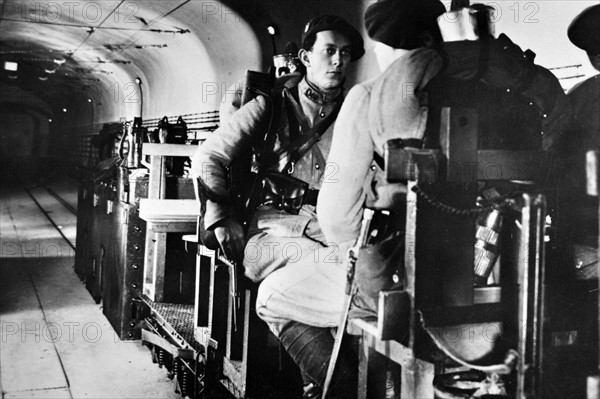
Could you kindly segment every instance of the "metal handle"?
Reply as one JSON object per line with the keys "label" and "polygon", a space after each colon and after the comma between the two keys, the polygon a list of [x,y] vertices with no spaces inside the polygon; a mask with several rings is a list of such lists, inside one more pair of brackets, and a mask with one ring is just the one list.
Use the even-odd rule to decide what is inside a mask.
{"label": "metal handle", "polygon": [[237,312],[240,307],[240,297],[238,279],[239,278],[236,264],[232,262],[223,255],[219,255],[218,259],[226,266],[229,268],[230,282],[230,294],[232,298],[232,305],[233,327],[234,331],[237,331]]}

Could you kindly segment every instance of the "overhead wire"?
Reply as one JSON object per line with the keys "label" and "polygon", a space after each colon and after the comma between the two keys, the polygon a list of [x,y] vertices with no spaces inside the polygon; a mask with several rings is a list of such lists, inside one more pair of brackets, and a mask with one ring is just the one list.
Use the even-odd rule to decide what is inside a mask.
{"label": "overhead wire", "polygon": [[[132,31],[136,32],[130,36],[124,44],[119,45],[119,50],[122,51],[133,47],[140,48],[149,46],[136,46],[137,39],[136,34],[145,32],[164,33],[190,33],[190,29],[185,29],[179,28],[175,30],[157,29],[150,28],[153,26],[191,1],[192,0],[185,0],[165,13],[155,18],[146,24],[144,20],[145,26],[138,28],[108,27],[102,26],[121,6],[126,0],[121,0],[119,4],[111,9],[110,13],[96,26],[92,26],[81,24],[73,24],[48,21],[32,21],[2,17],[0,17],[0,21],[7,21],[23,23],[37,24],[88,29],[89,33],[74,50],[68,52],[65,61],[72,60],[76,52],[80,52],[82,47],[96,31],[101,29],[106,30]],[[1,9],[4,10],[6,4],[3,0]],[[98,62],[98,64],[109,63],[119,63],[117,62],[110,62]],[[155,45],[152,47],[166,47],[166,45]],[[54,71],[61,67],[59,65]],[[112,51],[112,48],[105,48]]]}
{"label": "overhead wire", "polygon": [[2,17],[0,21],[8,21],[13,22],[34,24],[49,25],[65,27],[81,28],[85,28],[94,30],[108,30],[131,31],[146,31],[156,33],[179,33],[177,34],[189,33],[190,31],[186,29],[178,29],[174,30],[156,29],[133,28],[113,27],[107,27],[99,26],[95,27],[84,24],[77,24],[63,23],[48,21],[30,21],[18,19]]}
{"label": "overhead wire", "polygon": [[[178,33],[182,34],[191,32],[189,29],[179,29],[175,31],[171,30],[171,31],[160,29],[155,29],[149,28],[154,25],[166,17],[182,7],[186,4],[192,0],[184,0],[184,1],[170,10],[164,14],[155,18],[149,22],[144,24],[146,26],[139,28],[123,28],[120,30],[130,30],[135,31],[125,42],[124,44],[120,45],[119,51],[122,51],[130,48],[135,46],[137,41],[136,34],[146,32],[161,32]],[[118,6],[113,8],[113,13],[118,9],[125,0],[121,0]],[[96,29],[101,29],[100,25],[113,14],[112,13],[108,15]],[[92,69],[92,71],[101,66],[99,65]]]}
{"label": "overhead wire", "polygon": [[125,0],[121,0],[121,2],[115,7],[113,7],[106,17],[94,28],[93,27],[89,33],[89,34],[80,44],[69,56],[69,58],[72,58],[73,56],[81,47],[92,35],[96,30],[97,29],[103,25],[113,14],[117,9],[119,9]]}
{"label": "overhead wire", "polygon": [[572,64],[574,65],[569,65],[563,66],[551,67],[547,69],[549,70],[554,70],[570,68],[578,68],[582,67],[582,64]]}
{"label": "overhead wire", "polygon": [[[184,0],[182,3],[176,6],[164,14],[155,18],[146,24],[146,27],[150,28],[149,27],[154,25],[173,13],[192,0]],[[124,48],[126,49],[133,45],[137,42],[136,33],[134,33],[127,39],[128,41],[124,44]],[[181,31],[187,32],[191,32],[187,29]],[[144,30],[139,30],[142,32]]]}

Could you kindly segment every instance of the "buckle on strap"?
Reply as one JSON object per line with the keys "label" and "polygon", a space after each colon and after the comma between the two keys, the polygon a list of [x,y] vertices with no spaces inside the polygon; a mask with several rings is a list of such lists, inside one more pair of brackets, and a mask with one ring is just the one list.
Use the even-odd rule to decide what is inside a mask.
{"label": "buckle on strap", "polygon": [[289,166],[286,171],[289,175],[293,174],[295,170],[295,162],[291,161]]}

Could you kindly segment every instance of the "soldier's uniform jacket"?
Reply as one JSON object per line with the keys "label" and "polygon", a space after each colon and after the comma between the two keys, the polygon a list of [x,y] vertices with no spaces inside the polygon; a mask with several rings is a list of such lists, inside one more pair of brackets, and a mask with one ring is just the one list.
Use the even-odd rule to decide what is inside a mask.
{"label": "soldier's uniform jacket", "polygon": [[[213,194],[226,198],[230,195],[227,169],[233,161],[253,147],[260,147],[269,123],[271,105],[271,99],[260,96],[232,114],[199,148],[193,159],[193,174],[201,179],[203,183]],[[271,163],[262,166],[267,170],[276,170],[281,171],[282,167],[270,153],[274,153],[282,146],[286,147],[290,139],[297,131],[301,134],[333,112],[336,106],[344,97],[341,89],[331,96],[325,96],[298,75],[285,76],[277,81],[275,91],[276,95],[286,97],[283,102],[288,105],[290,96],[295,97],[303,113],[304,120],[297,121],[292,114],[291,106],[280,108],[280,114],[275,117],[276,140],[265,153],[263,159],[271,159]],[[291,175],[308,183],[310,189],[320,189],[325,171],[325,162],[330,150],[333,128],[332,123],[322,135],[320,140],[294,165]],[[262,221],[253,220],[249,225],[260,225],[263,229],[265,223],[277,228],[278,234],[287,237],[301,235],[311,219],[305,212],[295,215],[272,209],[259,209],[254,218],[260,217]],[[209,228],[231,214],[231,203],[207,201],[204,227]],[[314,206],[304,205],[312,209],[308,212],[314,214]],[[290,128],[290,124],[298,125],[299,129]],[[284,89],[278,88],[277,85],[283,85]]]}
{"label": "soldier's uniform jacket", "polygon": [[[380,76],[372,80],[355,86],[349,93],[340,112],[328,163],[337,170],[332,179],[325,179],[319,198],[318,207],[319,219],[327,240],[338,244],[351,243],[357,238],[360,227],[363,204],[367,204],[379,208],[378,204],[394,204],[395,198],[404,196],[389,188],[382,176],[373,175],[378,169],[373,162],[373,154],[383,155],[384,144],[391,139],[423,139],[427,122],[429,97],[424,93],[429,85],[438,75],[453,79],[462,73],[460,60],[456,60],[458,68],[441,70],[445,65],[445,61],[440,53],[434,49],[422,48],[410,51],[391,64]],[[541,112],[549,114],[543,117],[539,128],[544,132],[542,145],[549,148],[564,125],[565,120],[561,111],[566,105],[566,98],[556,78],[547,70],[532,63],[533,72],[530,84],[520,94],[521,100],[538,118]],[[509,68],[500,62],[489,67],[484,77],[504,76]],[[520,134],[512,140],[521,144],[530,138]],[[505,88],[498,86],[493,89],[500,93],[506,92]],[[518,86],[521,82],[515,78],[510,84]],[[513,69],[519,70],[520,64]]]}
{"label": "soldier's uniform jacket", "polygon": [[[411,139],[409,138],[423,139],[427,118],[427,106],[420,101],[420,91],[440,70],[443,63],[437,52],[427,49],[416,49],[399,58],[377,78],[355,86],[350,90],[339,115],[328,163],[335,173],[325,180],[318,199],[318,210],[320,223],[327,239],[340,245],[352,243],[357,237],[361,222],[362,209],[368,194],[372,194],[373,173],[376,167],[373,163],[373,152],[383,155],[383,147],[386,141],[393,138]],[[383,180],[376,177],[375,181],[381,184]],[[380,194],[384,191],[377,190]]]}

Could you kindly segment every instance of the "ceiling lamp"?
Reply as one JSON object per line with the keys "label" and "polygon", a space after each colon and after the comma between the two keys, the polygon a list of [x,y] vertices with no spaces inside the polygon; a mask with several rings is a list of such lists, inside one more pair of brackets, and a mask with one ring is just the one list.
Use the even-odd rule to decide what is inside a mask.
{"label": "ceiling lamp", "polygon": [[277,53],[275,39],[275,35],[277,34],[277,30],[275,26],[273,25],[269,25],[267,28],[267,30],[271,38],[272,47],[273,55],[276,55]]}
{"label": "ceiling lamp", "polygon": [[17,71],[18,69],[18,63],[14,62],[6,61],[4,63],[4,69],[8,71]]}

